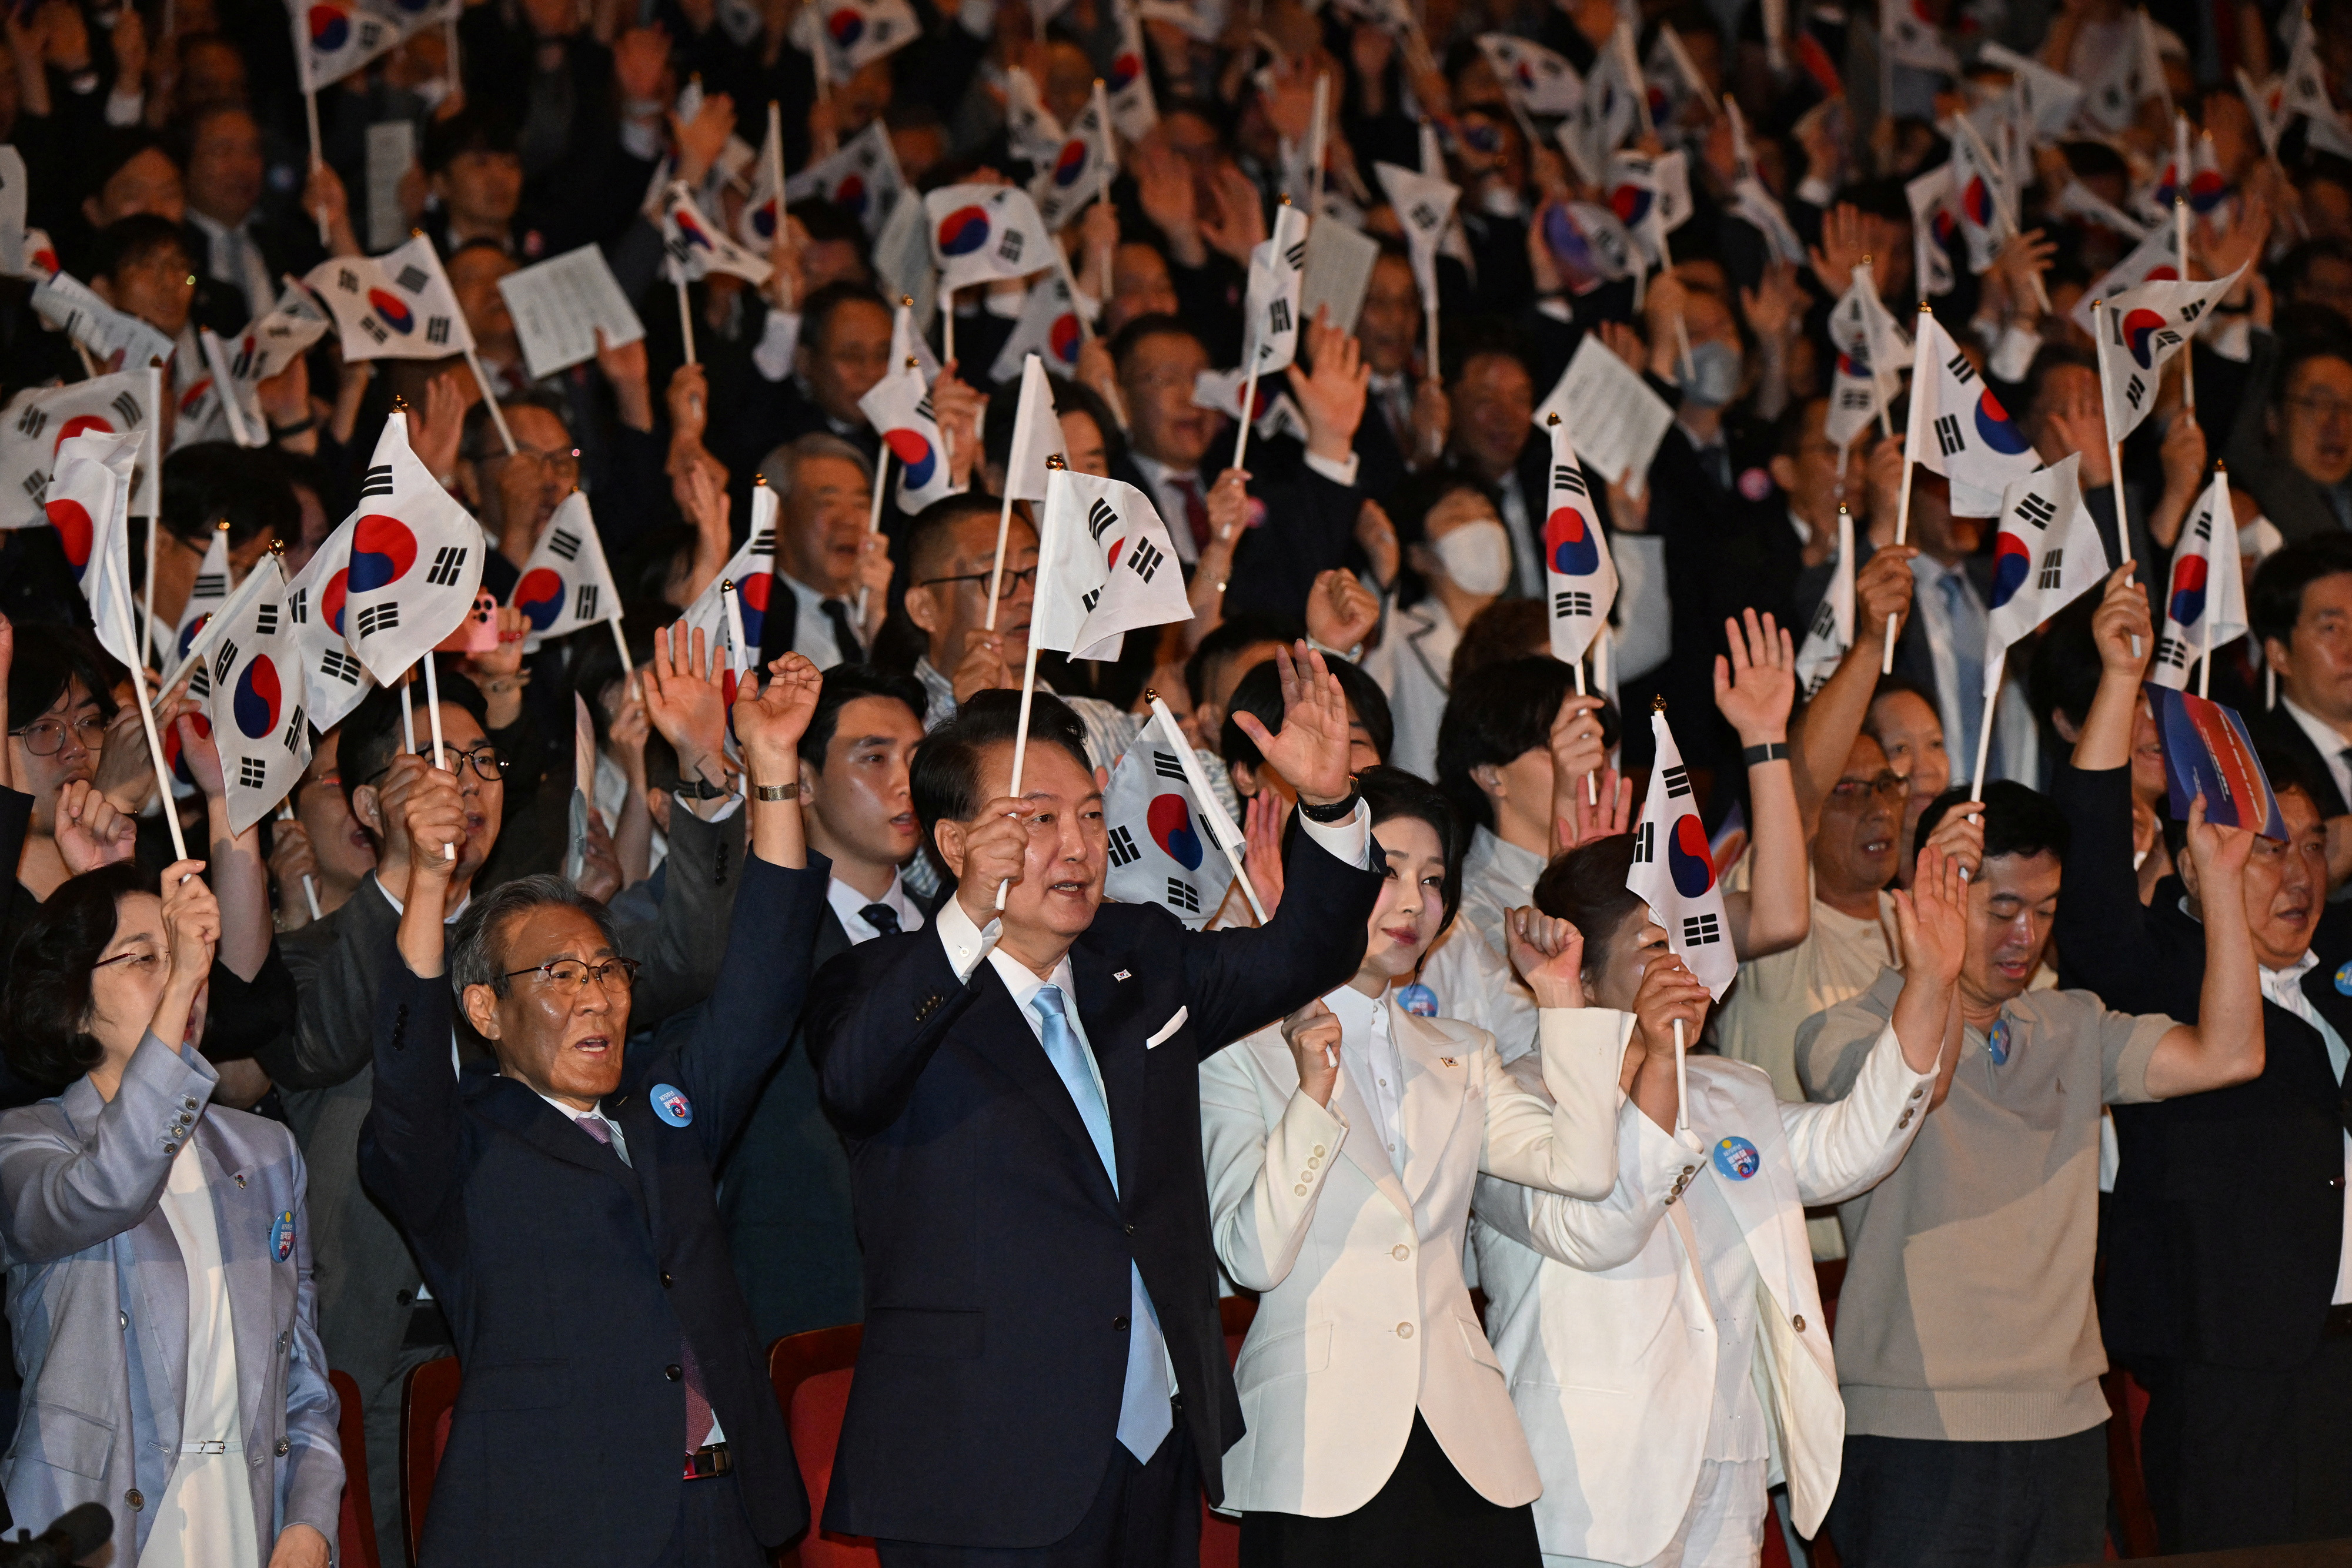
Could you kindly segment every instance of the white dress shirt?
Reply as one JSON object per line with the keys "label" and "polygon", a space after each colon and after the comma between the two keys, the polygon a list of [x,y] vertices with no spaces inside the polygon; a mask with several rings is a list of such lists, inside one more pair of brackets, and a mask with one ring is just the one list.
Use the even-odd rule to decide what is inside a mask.
{"label": "white dress shirt", "polygon": [[[2352,1054],[2345,1040],[2311,1003],[2301,988],[2301,979],[2317,964],[2316,956],[2307,950],[2297,963],[2279,970],[2258,965],[2258,978],[2263,997],[2313,1027],[2319,1033],[2336,1079],[2341,1083]],[[2352,1201],[2345,1205],[2344,1234],[2339,1246],[2338,1273],[2331,1301],[2336,1304],[2352,1302]],[[2344,1133],[2347,1191],[2352,1191],[2352,1129]]]}
{"label": "white dress shirt", "polygon": [[[780,570],[773,574],[776,581],[784,585],[798,602],[792,651],[803,654],[821,671],[849,661],[846,651],[840,646],[832,620],[824,612],[825,596]],[[856,607],[850,606],[853,620]]]}
{"label": "white dress shirt", "polygon": [[2352,802],[2352,762],[2344,755],[2352,746],[2340,732],[2304,708],[2282,692],[2278,704],[2293,719],[2313,744],[2344,799]]}
{"label": "white dress shirt", "polygon": [[1401,1091],[1403,1081],[1403,1062],[1391,1031],[1387,995],[1370,998],[1349,984],[1325,995],[1323,1001],[1341,1021],[1340,1061],[1372,1115],[1373,1130],[1400,1177],[1403,1174],[1405,1156],[1400,1150]]}
{"label": "white dress shirt", "polygon": [[1181,560],[1187,565],[1197,564],[1199,546],[1192,535],[1182,481],[1199,489],[1199,498],[1205,508],[1208,493],[1197,472],[1182,471],[1136,450],[1129,452]]}
{"label": "white dress shirt", "polygon": [[903,879],[895,873],[889,887],[880,898],[872,898],[836,877],[828,880],[827,900],[853,946],[861,945],[882,934],[864,917],[863,910],[876,904],[885,904],[898,913],[901,933],[919,930],[926,923],[922,911],[908,893]]}
{"label": "white dress shirt", "polygon": [[206,276],[237,288],[245,296],[252,319],[257,320],[269,312],[278,296],[272,275],[247,223],[232,225],[221,223],[189,206],[184,215],[207,240]]}

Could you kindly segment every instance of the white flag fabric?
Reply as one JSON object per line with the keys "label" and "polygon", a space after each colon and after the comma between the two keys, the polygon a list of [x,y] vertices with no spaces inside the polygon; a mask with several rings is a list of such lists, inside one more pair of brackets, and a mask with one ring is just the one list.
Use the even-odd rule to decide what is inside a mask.
{"label": "white flag fabric", "polygon": [[1808,698],[1816,694],[1832,674],[1853,643],[1856,614],[1854,582],[1854,532],[1852,516],[1842,507],[1839,514],[1837,552],[1831,580],[1796,656],[1795,672],[1801,695]]}
{"label": "white flag fabric", "polygon": [[682,183],[673,184],[667,196],[661,225],[667,276],[672,279],[698,280],[715,272],[729,274],[757,285],[765,283],[772,271],[770,262],[730,237],[704,214]]}
{"label": "white flag fabric", "polygon": [[289,277],[275,305],[234,338],[224,340],[225,365],[215,368],[215,376],[225,375],[228,390],[247,424],[265,438],[254,445],[266,444],[267,422],[259,402],[258,385],[281,373],[335,325],[306,286]]}
{"label": "white flag fabric", "polygon": [[1606,627],[1619,584],[1609,545],[1590,498],[1584,473],[1564,419],[1549,424],[1550,456],[1543,538],[1547,583],[1550,652],[1555,658],[1570,664],[1580,661],[1597,635]]}
{"label": "white flag fabric", "polygon": [[1307,216],[1294,206],[1277,206],[1271,236],[1253,247],[1248,266],[1244,309],[1245,333],[1244,369],[1255,367],[1262,378],[1294,363],[1300,324],[1297,319],[1306,250]]}
{"label": "white flag fabric", "polygon": [[1114,770],[1103,800],[1108,867],[1104,894],[1118,903],[1159,903],[1192,928],[1200,929],[1220,906],[1230,880],[1228,862],[1213,841],[1213,828],[1193,794],[1180,758],[1154,737],[1130,744]]}
{"label": "white flag fabric", "polygon": [[1905,188],[1912,213],[1915,252],[1915,275],[1925,296],[1949,293],[1957,286],[1948,246],[1958,227],[1952,165],[1948,162],[1908,181]]}
{"label": "white flag fabric", "polygon": [[143,370],[154,362],[171,363],[176,346],[173,339],[137,317],[106,303],[74,276],[60,270],[36,285],[30,299],[37,315],[87,350],[105,371]]}
{"label": "white flag fabric", "polygon": [[[1295,400],[1275,382],[1260,380],[1250,415],[1254,434],[1262,440],[1286,434],[1305,444],[1311,434]],[[1248,383],[1246,371],[1238,368],[1230,370],[1205,370],[1196,375],[1191,401],[1194,406],[1213,409],[1238,422],[1244,418],[1243,397]]]}
{"label": "white flag fabric", "polygon": [[1048,457],[1066,455],[1062,430],[1041,358],[1032,354],[1023,363],[1013,440],[1009,448],[1005,479],[1005,495],[1014,500],[1044,501],[1048,496],[1049,479]]}
{"label": "white flag fabric", "polygon": [[2179,280],[2181,275],[2175,246],[2176,228],[2171,222],[2149,226],[2142,242],[2085,290],[2069,317],[2094,339],[2097,336],[2090,308],[2093,302],[2112,299],[2146,283]]}
{"label": "white flag fabric", "polygon": [[1685,158],[1680,152],[1654,156],[1622,151],[1612,155],[1609,166],[1609,204],[1628,232],[1637,240],[1654,266],[1664,265],[1669,259],[1665,235],[1687,221],[1693,211]]}
{"label": "white flag fabric", "polygon": [[[749,655],[754,662],[763,643],[765,614],[774,593],[790,591],[775,585],[773,558],[778,502],[773,491],[764,485],[753,486],[750,531],[745,542],[679,618],[677,627],[705,632],[707,649],[728,647],[732,634],[725,600],[734,598]],[[732,583],[733,592],[722,593],[723,585]]]}
{"label": "white flag fabric", "polygon": [[55,470],[37,499],[44,503],[47,520],[55,528],[89,608],[97,637],[109,653],[131,669],[139,670],[148,664],[131,611],[128,517],[129,494],[143,440],[139,434],[92,431],[67,437],[56,447]]}
{"label": "white flag fabric", "polygon": [[436,359],[474,349],[474,340],[430,239],[421,235],[379,257],[333,257],[312,269],[304,281],[335,321],[344,359]]}
{"label": "white flag fabric", "polygon": [[176,623],[167,657],[173,666],[187,657],[197,635],[208,619],[227,602],[231,591],[226,528],[215,527]]}
{"label": "white flag fabric", "polygon": [[37,527],[45,520],[42,507],[50,482],[51,467],[64,441],[86,434],[104,435],[145,432],[150,423],[148,377],[145,371],[126,371],[54,387],[26,389],[0,408],[0,528]]}
{"label": "white flag fabric", "polygon": [[1635,133],[1640,122],[1640,102],[1647,89],[1635,77],[1630,31],[1621,19],[1619,33],[1597,51],[1597,58],[1585,81],[1581,105],[1576,119],[1581,152],[1574,155],[1597,183],[1612,153]]}
{"label": "white flag fabric", "polygon": [[299,89],[312,93],[358,70],[409,37],[454,19],[462,8],[459,0],[288,0]]}
{"label": "white flag fabric", "polygon": [[1116,6],[1120,32],[1112,65],[1105,82],[1113,125],[1118,134],[1133,143],[1150,133],[1158,125],[1159,118],[1139,15],[1133,4],[1119,0]]}
{"label": "white flag fabric", "polygon": [[2316,53],[2316,29],[2298,26],[2292,44],[2288,62],[2282,78],[2282,107],[2284,115],[2336,116],[2336,111],[2327,91],[2325,71]]}
{"label": "white flag fabric", "polygon": [[241,833],[273,811],[298,784],[310,757],[310,723],[305,706],[301,645],[284,612],[288,591],[281,563],[272,556],[257,564],[234,602],[222,609],[208,634],[207,695],[203,698],[219,754],[232,831]]}
{"label": "white flag fabric", "polygon": [[[1761,234],[1776,256],[1789,265],[1801,267],[1806,261],[1806,248],[1777,198],[1772,195],[1758,176],[1751,172],[1740,174],[1734,183],[1730,213]],[[1725,107],[1736,113],[1735,102],[1727,99]]]}
{"label": "white flag fabric", "polygon": [[373,684],[364,666],[347,643],[350,553],[355,517],[341,524],[287,587],[287,615],[297,645],[304,700],[313,725],[323,731],[341,722],[364,696]]}
{"label": "white flag fabric", "polygon": [[962,488],[951,480],[945,446],[931,401],[930,390],[919,367],[902,363],[885,374],[860,401],[858,404],[897,463],[898,505],[910,515]]}
{"label": "white flag fabric", "polygon": [[1962,133],[1952,141],[1950,160],[1957,215],[1969,255],[1969,270],[1979,275],[1990,267],[2006,236],[2005,212],[2008,199],[2000,170],[1985,160],[1980,143]]}
{"label": "white flag fabric", "polygon": [[2087,90],[2078,82],[1996,42],[1985,42],[1979,47],[1978,61],[2011,73],[2014,99],[2040,141],[2055,141],[2069,128]]}
{"label": "white flag fabric", "polygon": [[1029,287],[1022,314],[990,369],[991,379],[1001,384],[1018,377],[1025,358],[1033,353],[1043,358],[1050,370],[1067,376],[1074,373],[1085,339],[1075,299],[1059,268],[1040,274]]}
{"label": "white flag fabric", "polygon": [[1913,348],[1908,336],[1886,310],[1879,298],[1872,268],[1864,263],[1853,268],[1849,288],[1831,311],[1829,333],[1837,356],[1833,369],[1831,403],[1825,422],[1825,437],[1835,446],[1845,447],[1868,426],[1883,406],[1890,407],[1902,390],[1901,365]]}
{"label": "white flag fabric", "polygon": [[1061,122],[1045,104],[1039,85],[1027,70],[1016,65],[1006,69],[1004,120],[1008,149],[1012,160],[1043,169],[1052,164],[1067,136]]}
{"label": "white flag fabric", "polygon": [[2148,225],[2100,198],[2079,181],[2070,180],[2053,201],[2052,209],[2056,214],[2077,216],[2089,223],[2137,241],[2146,238],[2149,228]]}
{"label": "white flag fabric", "polygon": [[1625,886],[1646,904],[1668,935],[1670,946],[1718,1001],[1738,973],[1721,890],[1687,772],[1664,713],[1652,713],[1655,755],[1645,803],[1634,834],[1634,856]]}
{"label": "white flag fabric", "polygon": [[911,358],[916,362],[927,385],[935,382],[943,367],[916,324],[917,308],[911,300],[903,298],[895,308],[891,350],[891,363],[894,368],[905,366]]}
{"label": "white flag fabric", "polygon": [[737,234],[744,246],[763,256],[776,241],[783,225],[785,203],[780,177],[782,165],[779,124],[772,121],[764,136],[760,152],[751,168],[751,187],[738,219]]}
{"label": "white flag fabric", "polygon": [[2165,619],[2147,679],[2173,689],[2186,689],[2190,669],[2210,651],[2248,633],[2249,620],[2241,565],[2240,537],[2226,472],[2216,471],[2175,551],[2168,590],[2164,602]]}
{"label": "white flag fabric", "polygon": [[1382,162],[1374,163],[1375,174],[1402,227],[1412,268],[1426,310],[1437,298],[1436,260],[1451,226],[1461,193],[1459,188],[1444,179]]}
{"label": "white flag fabric", "polygon": [[1498,81],[1528,115],[1572,116],[1578,113],[1584,100],[1584,81],[1567,59],[1545,47],[1507,34],[1486,33],[1475,39]]}
{"label": "white flag fabric", "polygon": [[2286,78],[2276,76],[2258,84],[2242,66],[2235,68],[2235,78],[2268,156],[2277,157],[2277,143],[2292,113],[2285,105]]}
{"label": "white flag fabric", "polygon": [[[1660,22],[1651,52],[1644,62],[1645,82],[1654,122],[1663,128],[1682,120],[1685,105],[1695,100],[1707,104],[1711,115],[1718,105],[1680,37],[1671,23]],[[1678,139],[1675,131],[1662,131],[1671,139]]]}
{"label": "white flag fabric", "polygon": [[1068,125],[1066,134],[1046,167],[1040,171],[1031,185],[1031,193],[1046,231],[1058,232],[1105,193],[1118,167],[1107,99],[1097,94]]}
{"label": "white flag fabric", "polygon": [[601,545],[601,539],[586,494],[575,489],[561,502],[541,534],[511,594],[510,603],[523,612],[526,622],[525,652],[532,651],[546,638],[563,636],[613,620],[619,612],[620,596]]}
{"label": "white flag fabric", "polygon": [[845,81],[864,66],[915,41],[921,34],[921,26],[908,0],[823,0],[802,7],[789,26],[788,37],[793,46],[814,57],[822,48],[825,58],[820,64],[835,82]]}
{"label": "white flag fabric", "polygon": [[1956,56],[1946,44],[1925,0],[1885,0],[1880,8],[1882,53],[1895,64],[1958,76],[1960,67]]}
{"label": "white flag fabric", "polygon": [[1921,311],[1917,321],[1906,448],[1923,465],[1951,480],[1951,510],[1957,516],[1989,517],[2000,514],[2006,487],[2040,465],[2033,448],[1972,364],[1930,312]]}
{"label": "white flag fabric", "polygon": [[908,187],[883,121],[877,120],[831,155],[788,177],[784,187],[787,204],[814,196],[828,200],[862,224],[870,237],[879,235]]}
{"label": "white flag fabric", "polygon": [[1031,195],[1016,187],[961,184],[936,189],[923,197],[930,228],[934,260],[940,272],[940,287],[944,291],[1004,278],[1021,277],[1052,264],[1047,247],[1052,242]]}
{"label": "white flag fabric", "polygon": [[345,635],[350,649],[380,684],[390,685],[451,632],[471,610],[481,576],[486,542],[480,526],[434,478],[409,446],[405,414],[391,413],[363,476],[349,542]]}
{"label": "white flag fabric", "polygon": [[[1457,210],[1448,220],[1438,247],[1438,254],[1456,261],[1475,282],[1477,265],[1458,210],[1458,200]],[[1448,170],[1436,126],[1425,118],[1419,129],[1419,173],[1434,179],[1444,180]]]}
{"label": "white flag fabric", "polygon": [[1050,476],[1045,507],[1039,570],[1030,635],[1033,647],[1094,660],[1118,659],[1126,632],[1185,621],[1192,614],[1175,547],[1151,503],[1141,490],[1119,481],[1056,468]]}
{"label": "white flag fabric", "polygon": [[2227,278],[2202,282],[2149,280],[2102,302],[2102,325],[2096,340],[2109,442],[2120,443],[2152,410],[2163,366],[2183,349],[2211,306],[2237,285],[2239,272]]}
{"label": "white flag fabric", "polygon": [[2059,464],[2016,480],[2004,492],[1988,609],[1985,662],[1988,703],[1996,699],[2000,673],[1994,656],[2032,633],[2069,601],[2101,583],[2109,569],[2096,527],[2079,496],[2079,454],[2071,454]]}

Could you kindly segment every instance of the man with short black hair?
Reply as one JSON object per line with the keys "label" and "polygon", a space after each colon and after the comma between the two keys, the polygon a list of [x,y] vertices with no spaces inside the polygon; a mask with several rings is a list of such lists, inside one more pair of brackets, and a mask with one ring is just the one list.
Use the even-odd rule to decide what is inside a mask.
{"label": "man with short black hair", "polygon": [[2263,560],[2253,578],[2248,601],[2249,620],[2268,667],[2277,673],[2279,706],[2250,716],[2250,728],[2258,741],[2298,759],[2313,775],[2321,816],[2334,819],[2352,810],[2352,537],[2336,531],[2289,545]]}

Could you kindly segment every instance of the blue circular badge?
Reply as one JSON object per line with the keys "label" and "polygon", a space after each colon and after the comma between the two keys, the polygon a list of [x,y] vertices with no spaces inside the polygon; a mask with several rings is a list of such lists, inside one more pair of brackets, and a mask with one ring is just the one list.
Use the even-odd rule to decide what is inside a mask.
{"label": "blue circular badge", "polygon": [[1433,1018],[1439,1015],[1439,1002],[1435,992],[1426,985],[1417,982],[1400,988],[1395,994],[1395,1004],[1403,1011],[1415,1017]]}
{"label": "blue circular badge", "polygon": [[656,1083],[650,1091],[650,1101],[656,1115],[665,1123],[675,1127],[684,1128],[691,1124],[692,1107],[687,1095],[677,1087],[667,1083]]}
{"label": "blue circular badge", "polygon": [[2334,972],[2334,984],[2339,994],[2352,996],[2352,962],[2347,962]]}
{"label": "blue circular badge", "polygon": [[2005,1018],[1997,1020],[1987,1038],[1988,1053],[1995,1065],[2004,1065],[2010,1057],[2010,1025]]}
{"label": "blue circular badge", "polygon": [[290,1211],[284,1211],[278,1216],[271,1226],[269,1236],[271,1249],[276,1259],[282,1262],[290,1260],[295,1245],[295,1215]]}
{"label": "blue circular badge", "polygon": [[1752,1178],[1760,1169],[1760,1155],[1754,1145],[1743,1137],[1734,1135],[1722,1138],[1715,1144],[1711,1155],[1712,1163],[1717,1171],[1729,1179],[1742,1181]]}

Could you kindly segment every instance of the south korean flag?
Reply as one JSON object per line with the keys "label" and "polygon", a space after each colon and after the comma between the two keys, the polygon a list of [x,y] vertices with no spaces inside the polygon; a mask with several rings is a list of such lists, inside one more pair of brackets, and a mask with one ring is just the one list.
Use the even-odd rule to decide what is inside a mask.
{"label": "south korean flag", "polygon": [[475,341],[430,239],[421,235],[379,257],[334,257],[313,268],[304,280],[313,295],[333,318],[346,361],[382,359],[436,359],[474,350]]}
{"label": "south korean flag", "polygon": [[871,238],[880,235],[895,206],[908,187],[883,121],[878,119],[832,154],[787,179],[784,189],[787,204],[814,196],[824,197],[858,221]]}
{"label": "south korean flag", "polygon": [[234,337],[220,340],[221,358],[213,366],[215,381],[226,387],[240,419],[257,439],[245,444],[261,445],[267,444],[267,421],[259,401],[259,385],[283,372],[294,361],[307,352],[334,324],[305,285],[289,277],[274,307]]}
{"label": "south korean flag", "polygon": [[1612,557],[1589,494],[1585,474],[1566,425],[1557,413],[1549,415],[1550,462],[1543,536],[1551,655],[1571,665],[1580,661],[1597,635],[1607,624],[1618,585]]}
{"label": "south korean flag", "polygon": [[220,754],[232,831],[240,833],[269,814],[291,792],[306,768],[311,753],[300,641],[286,612],[289,590],[279,560],[270,556],[257,565],[234,600],[216,615],[205,639],[207,691],[203,700]]}
{"label": "south korean flag", "polygon": [[1902,391],[1901,360],[1914,350],[1909,338],[1879,300],[1874,272],[1868,263],[1853,267],[1849,288],[1831,312],[1828,329],[1836,355],[1824,435],[1835,447],[1846,448]]}
{"label": "south korean flag", "polygon": [[1375,163],[1375,173],[1403,231],[1411,265],[1425,313],[1438,298],[1436,263],[1453,223],[1461,193],[1459,187],[1439,177],[1385,162]]}
{"label": "south korean flag", "polygon": [[1125,632],[1189,620],[1191,613],[1180,561],[1165,527],[1145,493],[1125,483],[1057,468],[1049,474],[1031,635],[1033,647],[1093,660],[1118,660]]}
{"label": "south korean flag", "polygon": [[[174,629],[171,655],[174,667],[188,659],[193,645],[209,620],[229,601],[232,585],[227,549],[228,526],[225,520],[215,526]],[[202,671],[197,671],[189,694],[201,700],[207,690]]]}
{"label": "south korean flag", "polygon": [[1668,936],[1671,948],[1718,1001],[1737,977],[1738,961],[1733,948],[1720,885],[1688,776],[1664,713],[1652,713],[1655,756],[1647,797],[1634,836],[1634,855],[1625,886],[1645,903]]}
{"label": "south korean flag", "polygon": [[1277,206],[1272,236],[1254,246],[1249,258],[1245,301],[1246,337],[1244,369],[1255,369],[1261,377],[1290,366],[1295,361],[1299,325],[1298,315],[1306,246],[1307,216],[1295,206]]}
{"label": "south korean flag", "polygon": [[2203,282],[2155,279],[2100,303],[2097,344],[2109,443],[2120,443],[2144,419],[2154,404],[2163,366],[2185,347],[2211,307],[2236,286],[2243,267],[2227,278]]}
{"label": "south korean flag", "polygon": [[[76,435],[128,434],[147,429],[152,420],[147,372],[139,371],[98,377],[60,386],[28,389],[15,395],[0,412],[0,528],[36,527],[47,520],[43,507],[60,443]],[[144,514],[134,479],[132,511]]]}
{"label": "south korean flag", "polygon": [[1098,92],[1069,124],[1066,137],[1032,183],[1031,193],[1045,228],[1058,232],[1108,190],[1108,183],[1118,170],[1108,100]]}
{"label": "south korean flag", "polygon": [[1148,732],[1128,748],[1112,775],[1102,803],[1108,844],[1105,896],[1120,903],[1161,904],[1192,929],[1201,929],[1223,903],[1229,880],[1228,864],[1213,838],[1215,826],[1194,796],[1180,758],[1163,745],[1154,743]]}
{"label": "south korean flag", "polygon": [[911,516],[937,500],[962,490],[952,479],[944,442],[919,362],[902,362],[883,376],[858,403],[897,465],[898,508]]}
{"label": "south korean flag", "polygon": [[348,643],[351,546],[357,517],[340,524],[288,586],[285,608],[304,701],[311,724],[323,732],[341,722],[360,703],[374,682]]}
{"label": "south korean flag", "polygon": [[89,432],[68,438],[58,446],[54,474],[45,489],[46,520],[52,526],[88,603],[98,641],[110,654],[132,669],[142,668],[148,661],[133,618],[128,543],[128,497],[142,444],[135,435]]}
{"label": "south korean flag", "polygon": [[616,619],[620,613],[618,591],[605,558],[586,494],[575,489],[561,502],[539,538],[513,591],[510,603],[522,612],[526,621],[525,652],[534,651],[545,639],[562,636]]}
{"label": "south korean flag", "polygon": [[811,55],[826,79],[845,83],[865,66],[914,42],[922,33],[921,23],[908,0],[825,0],[803,5],[787,28],[792,45]]}
{"label": "south korean flag", "polygon": [[344,632],[349,646],[380,684],[390,685],[449,635],[471,612],[480,580],[486,546],[480,525],[439,486],[409,446],[405,414],[391,413],[361,483],[359,503],[351,519]]}
{"label": "south korean flag", "polygon": [[1854,583],[1854,531],[1851,514],[1842,506],[1839,512],[1837,551],[1832,580],[1810,625],[1802,646],[1798,651],[1795,668],[1801,695],[1809,698],[1817,693],[1832,674],[1853,643],[1856,611]]}
{"label": "south korean flag", "polygon": [[665,270],[672,281],[694,281],[716,272],[736,276],[756,286],[766,282],[772,270],[770,263],[733,239],[702,213],[685,184],[674,183],[667,194],[661,226],[666,258]]}
{"label": "south korean flag", "polygon": [[2165,620],[2148,680],[2175,690],[2186,690],[2190,668],[2217,648],[2247,633],[2249,628],[2241,561],[2239,530],[2226,472],[2217,471],[2176,549],[2164,603]]}
{"label": "south korean flag", "polygon": [[923,197],[941,291],[950,291],[971,285],[1026,276],[1054,264],[1047,247],[1053,243],[1031,195],[1016,187],[961,184],[936,189]]}
{"label": "south korean flag", "polygon": [[774,563],[778,500],[772,488],[756,483],[752,492],[750,532],[744,543],[678,619],[673,636],[698,631],[704,633],[706,650],[729,655],[723,681],[727,699],[731,706],[735,684],[740,673],[756,665],[763,643],[766,613],[776,596],[791,591],[775,580]]}
{"label": "south korean flag", "polygon": [[2041,466],[2035,451],[1970,361],[1929,311],[1923,309],[1917,318],[1906,451],[1917,454],[1917,461],[1951,481],[1951,511],[1958,517],[2000,516],[2003,489]]}
{"label": "south korean flag", "polygon": [[2109,569],[2104,548],[2093,517],[2079,497],[2079,454],[2071,454],[2057,465],[2018,479],[2007,487],[1994,549],[1991,591],[1989,596],[1985,658],[1986,702],[1995,702],[2001,675],[1999,654],[2024,639],[2080,594],[2098,587]]}

